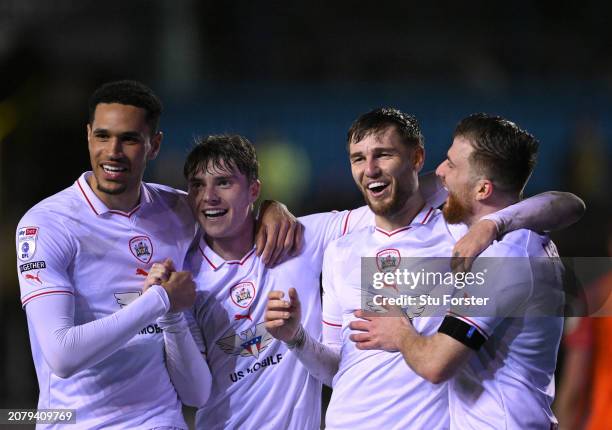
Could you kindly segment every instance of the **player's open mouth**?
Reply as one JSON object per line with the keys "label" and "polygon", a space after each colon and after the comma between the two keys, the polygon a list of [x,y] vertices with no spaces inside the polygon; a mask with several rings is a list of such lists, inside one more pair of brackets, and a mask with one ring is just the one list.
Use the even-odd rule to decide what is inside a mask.
{"label": "player's open mouth", "polygon": [[375,197],[378,197],[382,195],[387,187],[388,187],[389,183],[381,181],[375,181],[375,182],[368,183],[367,188],[370,194]]}
{"label": "player's open mouth", "polygon": [[108,178],[114,178],[119,177],[122,173],[127,172],[128,169],[126,167],[122,166],[107,164],[102,164],[102,168],[104,172]]}
{"label": "player's open mouth", "polygon": [[227,209],[210,209],[208,210],[204,210],[203,213],[204,214],[206,218],[217,218],[225,215],[228,211]]}

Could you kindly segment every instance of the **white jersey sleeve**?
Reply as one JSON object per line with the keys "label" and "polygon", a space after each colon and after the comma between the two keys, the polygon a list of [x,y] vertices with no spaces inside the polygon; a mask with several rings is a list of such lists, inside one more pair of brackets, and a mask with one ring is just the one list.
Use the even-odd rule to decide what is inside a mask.
{"label": "white jersey sleeve", "polygon": [[74,326],[74,299],[72,295],[60,294],[43,295],[40,299],[31,301],[26,308],[28,322],[40,344],[42,352],[47,362],[57,376],[66,378],[107,358],[130,339],[141,327],[154,321],[169,309],[169,302],[165,290],[156,284],[129,305],[109,316],[80,325]]}
{"label": "white jersey sleeve", "polygon": [[[449,316],[464,323],[464,330],[451,320],[446,319],[439,330],[456,338],[470,335],[468,339],[456,339],[477,350],[490,336],[497,326],[506,318],[518,315],[533,296],[534,290],[534,279],[530,262],[524,249],[512,243],[502,242],[496,242],[479,256],[475,261],[471,270],[473,274],[483,274],[484,284],[471,290],[472,296],[486,300],[486,306],[465,305],[451,306]],[[475,332],[468,327],[472,327],[482,336],[471,336]],[[458,290],[455,297],[461,297],[464,293]]]}
{"label": "white jersey sleeve", "polygon": [[[323,289],[323,297],[322,320],[324,331],[329,337],[328,341],[342,343],[340,333],[342,325],[342,307],[334,287],[335,283],[334,274],[339,272],[334,267],[335,245],[331,244],[326,251],[324,256],[322,281]],[[325,330],[326,327],[332,329],[332,331]],[[338,332],[335,336],[333,331]]]}
{"label": "white jersey sleeve", "polygon": [[212,381],[212,377],[209,368],[194,339],[191,334],[188,321],[184,313],[168,313],[157,321],[164,332],[164,337],[166,364],[171,380],[182,402],[187,405],[200,408],[204,406],[210,394]]}
{"label": "white jersey sleeve", "polygon": [[74,295],[74,289],[69,279],[68,273],[77,249],[61,221],[53,217],[47,216],[39,211],[30,211],[23,217],[18,226],[16,239],[17,253],[18,275],[21,292],[21,302],[24,307],[31,301],[43,296],[57,294],[63,294]]}

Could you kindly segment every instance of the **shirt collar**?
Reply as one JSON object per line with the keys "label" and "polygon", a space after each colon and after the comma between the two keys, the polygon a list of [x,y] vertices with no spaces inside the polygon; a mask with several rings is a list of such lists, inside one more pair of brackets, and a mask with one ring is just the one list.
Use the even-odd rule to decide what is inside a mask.
{"label": "shirt collar", "polygon": [[248,252],[239,260],[225,260],[211,249],[207,244],[203,236],[202,236],[199,243],[198,247],[198,251],[202,256],[205,261],[205,264],[214,271],[218,270],[223,266],[227,264],[228,266],[237,265],[241,266],[251,258],[254,257],[255,251],[255,246]]}
{"label": "shirt collar", "polygon": [[143,182],[141,185],[140,203],[134,207],[131,211],[127,212],[109,209],[98,197],[91,188],[87,180],[93,173],[90,171],[85,172],[77,179],[76,184],[79,194],[97,216],[109,213],[124,216],[129,218],[144,204],[150,204],[152,201],[152,197],[150,192]]}
{"label": "shirt collar", "polygon": [[413,219],[409,225],[402,227],[396,229],[391,231],[387,231],[379,227],[375,227],[375,230],[389,237],[401,232],[408,230],[412,228],[418,227],[426,224],[433,218],[436,211],[431,205],[425,204],[421,210]]}

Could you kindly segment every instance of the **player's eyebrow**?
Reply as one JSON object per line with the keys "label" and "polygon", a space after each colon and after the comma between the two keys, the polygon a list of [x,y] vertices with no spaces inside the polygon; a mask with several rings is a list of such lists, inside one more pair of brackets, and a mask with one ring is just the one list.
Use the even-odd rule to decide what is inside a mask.
{"label": "player's eyebrow", "polygon": [[142,139],[142,134],[138,132],[132,131],[128,131],[120,134],[120,137],[123,139]]}
{"label": "player's eyebrow", "polygon": [[393,147],[387,146],[383,147],[377,147],[373,148],[372,152],[375,154],[378,154],[382,152],[392,153],[396,153],[397,151],[397,149]]}
{"label": "player's eyebrow", "polygon": [[93,134],[99,135],[100,134],[109,134],[109,131],[107,129],[101,128],[97,128],[93,130]]}
{"label": "player's eyebrow", "polygon": [[[122,139],[142,139],[142,134],[138,132],[134,131],[129,131],[121,133],[120,132],[119,137]],[[93,134],[96,135],[110,135],[110,133],[108,129],[102,128],[97,128],[93,130]]]}
{"label": "player's eyebrow", "polygon": [[359,157],[363,157],[363,153],[360,151],[356,151],[358,152],[351,153],[349,156],[350,159],[353,159]]}

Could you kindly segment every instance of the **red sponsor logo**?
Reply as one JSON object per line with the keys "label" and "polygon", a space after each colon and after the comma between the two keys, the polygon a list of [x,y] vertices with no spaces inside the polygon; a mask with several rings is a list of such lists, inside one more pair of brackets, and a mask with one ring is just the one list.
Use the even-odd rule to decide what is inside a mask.
{"label": "red sponsor logo", "polygon": [[235,321],[239,321],[245,319],[249,319],[247,320],[252,321],[252,319],[250,313],[250,307],[249,310],[248,309],[247,314],[235,314],[234,317]]}
{"label": "red sponsor logo", "polygon": [[39,275],[40,271],[39,270],[36,274],[36,275],[29,274],[25,274],[24,276],[26,279],[36,281],[41,284],[43,283],[40,278]]}

